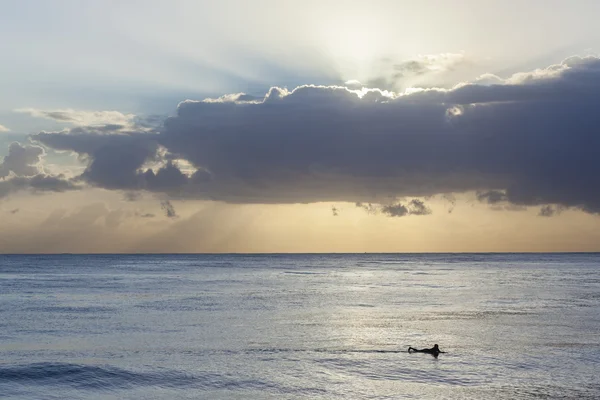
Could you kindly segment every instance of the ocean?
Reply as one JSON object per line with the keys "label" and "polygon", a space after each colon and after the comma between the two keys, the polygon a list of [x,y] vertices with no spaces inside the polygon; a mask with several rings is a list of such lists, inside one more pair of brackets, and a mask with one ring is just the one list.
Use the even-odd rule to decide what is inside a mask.
{"label": "ocean", "polygon": [[[315,255],[0,255],[0,399],[367,399],[426,398],[463,399],[600,398],[600,254],[335,254]],[[426,353],[407,353],[408,347],[429,348],[436,342],[445,353],[436,358]]]}

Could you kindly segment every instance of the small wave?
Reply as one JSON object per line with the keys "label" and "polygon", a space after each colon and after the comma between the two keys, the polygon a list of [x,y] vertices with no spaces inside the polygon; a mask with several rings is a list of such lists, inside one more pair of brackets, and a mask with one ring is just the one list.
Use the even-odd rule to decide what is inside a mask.
{"label": "small wave", "polygon": [[377,353],[383,354],[406,353],[406,349],[398,350],[370,349],[328,349],[324,348],[310,349],[277,348],[276,348],[266,348],[262,349],[250,349],[246,352],[253,353],[316,353],[337,354],[356,353],[379,354]]}
{"label": "small wave", "polygon": [[82,314],[93,314],[114,312],[117,309],[113,307],[85,306],[33,306],[25,308],[26,311],[57,313]]}
{"label": "small wave", "polygon": [[300,275],[325,275],[328,273],[326,272],[321,272],[303,271],[284,271],[285,274]]}
{"label": "small wave", "polygon": [[140,386],[155,386],[163,388],[229,388],[227,387],[268,389],[274,386],[266,382],[254,380],[240,380],[229,376],[211,373],[201,373],[197,375],[187,374],[179,371],[158,369],[148,372],[136,372],[112,366],[101,366],[65,363],[35,363],[26,365],[8,366],[0,366],[0,384],[12,384],[48,386],[67,386],[73,389],[100,390],[128,389]]}
{"label": "small wave", "polygon": [[525,387],[519,386],[506,386],[495,389],[493,394],[497,395],[501,393],[505,396],[510,396],[511,399],[552,398],[564,398],[584,400],[597,400],[600,386],[596,384],[586,384],[576,387],[563,386],[555,384],[548,384],[544,385],[533,385]]}
{"label": "small wave", "polygon": [[36,363],[27,365],[9,366],[0,366],[0,382],[10,382],[31,385],[67,385],[78,389],[125,388],[142,385],[175,386],[186,386],[194,383],[194,377],[173,371],[149,372],[135,372],[111,366],[99,366],[64,363]]}

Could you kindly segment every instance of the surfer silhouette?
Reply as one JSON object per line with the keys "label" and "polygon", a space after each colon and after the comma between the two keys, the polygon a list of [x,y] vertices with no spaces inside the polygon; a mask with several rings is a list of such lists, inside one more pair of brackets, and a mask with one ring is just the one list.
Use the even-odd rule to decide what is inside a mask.
{"label": "surfer silhouette", "polygon": [[434,344],[433,348],[427,349],[418,349],[411,347],[407,348],[409,353],[414,352],[418,352],[427,353],[432,355],[437,358],[437,356],[441,353],[446,353],[444,352],[439,350],[438,344]]}

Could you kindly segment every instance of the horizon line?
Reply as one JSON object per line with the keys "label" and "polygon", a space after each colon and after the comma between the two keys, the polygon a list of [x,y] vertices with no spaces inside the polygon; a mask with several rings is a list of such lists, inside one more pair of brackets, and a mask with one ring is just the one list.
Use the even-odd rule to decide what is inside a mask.
{"label": "horizon line", "polygon": [[600,251],[514,251],[516,252],[506,251],[472,252],[466,251],[464,252],[459,251],[455,252],[117,252],[113,253],[109,252],[89,253],[67,252],[45,253],[0,253],[0,256],[46,256],[69,255],[80,256],[84,255],[89,256],[111,256],[118,255],[122,256],[151,255],[210,255],[233,256],[237,255],[242,256],[281,255],[465,255],[480,255],[533,254],[565,255],[574,254],[600,254]]}

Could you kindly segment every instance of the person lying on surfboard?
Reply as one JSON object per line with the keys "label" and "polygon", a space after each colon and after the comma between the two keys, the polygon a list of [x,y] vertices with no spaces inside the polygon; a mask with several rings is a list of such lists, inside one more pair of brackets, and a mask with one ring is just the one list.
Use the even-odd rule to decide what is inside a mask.
{"label": "person lying on surfboard", "polygon": [[438,344],[434,344],[434,346],[432,348],[428,349],[418,349],[411,347],[408,348],[408,352],[410,353],[411,351],[416,352],[421,352],[431,354],[437,357],[440,353],[446,353],[444,352],[439,350]]}

